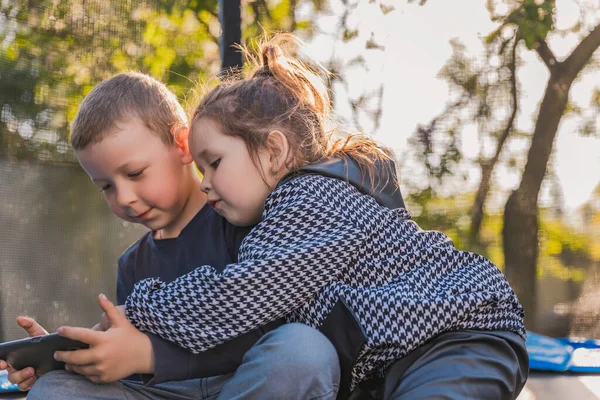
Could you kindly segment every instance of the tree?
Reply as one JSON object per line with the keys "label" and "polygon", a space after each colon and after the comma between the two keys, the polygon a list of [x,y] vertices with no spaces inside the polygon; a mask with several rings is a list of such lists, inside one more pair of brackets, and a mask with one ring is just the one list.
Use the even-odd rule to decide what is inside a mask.
{"label": "tree", "polygon": [[[498,23],[498,28],[485,38],[485,62],[479,66],[465,55],[465,49],[458,43],[453,43],[454,53],[441,74],[455,90],[456,99],[448,104],[447,108],[427,126],[419,127],[413,142],[424,156],[430,176],[439,180],[456,172],[462,156],[456,145],[458,135],[468,122],[477,121],[481,141],[481,153],[476,161],[481,169],[481,178],[471,212],[470,245],[477,245],[486,200],[490,187],[492,174],[508,141],[520,137],[527,137],[531,139],[519,186],[509,196],[504,209],[503,242],[505,272],[526,310],[526,322],[531,328],[535,311],[537,261],[539,253],[538,236],[539,225],[538,198],[547,170],[559,124],[566,114],[579,115],[581,120],[580,131],[585,134],[595,134],[595,116],[583,119],[581,110],[569,103],[569,94],[572,84],[583,72],[598,68],[593,57],[600,44],[600,25],[586,17],[594,7],[588,2],[579,2],[581,16],[577,24],[567,31],[556,29],[555,22],[557,9],[555,0],[488,0],[487,4],[492,20]],[[549,78],[532,133],[518,132],[514,125],[518,115],[520,94],[517,79],[520,55],[533,50],[549,71]],[[572,52],[561,59],[556,58],[549,44],[551,37],[567,34],[579,35],[579,42]],[[446,135],[445,145],[437,154],[432,148],[434,139],[440,140],[440,135]],[[592,105],[596,108],[598,101],[594,95]],[[513,166],[519,164],[512,158]],[[492,152],[489,143],[494,143]]]}
{"label": "tree", "polygon": [[[506,274],[511,281],[526,310],[532,315],[535,311],[536,276],[538,251],[538,199],[540,190],[547,168],[559,124],[567,108],[570,88],[577,77],[590,62],[593,55],[600,45],[600,24],[582,33],[582,39],[572,52],[559,62],[548,45],[546,37],[554,28],[553,19],[556,8],[554,1],[537,2],[528,0],[520,4],[504,17],[504,25],[515,28],[529,50],[535,50],[550,72],[550,76],[537,117],[525,166],[519,187],[509,197],[505,207],[503,236]],[[530,316],[527,322],[533,322]]]}

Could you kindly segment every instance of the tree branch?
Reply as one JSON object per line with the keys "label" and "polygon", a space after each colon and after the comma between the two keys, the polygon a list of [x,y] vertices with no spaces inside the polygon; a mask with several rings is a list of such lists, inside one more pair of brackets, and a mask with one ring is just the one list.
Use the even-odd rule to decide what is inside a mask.
{"label": "tree branch", "polygon": [[219,45],[219,37],[214,36],[211,32],[211,30],[209,25],[205,20],[204,22],[201,18],[197,18],[197,19],[201,25],[203,25],[206,31],[210,37],[213,43]]}
{"label": "tree branch", "polygon": [[538,54],[548,69],[552,72],[558,63],[552,51],[545,40],[540,40],[536,49]]}
{"label": "tree branch", "polygon": [[600,45],[600,23],[594,27],[594,28],[579,44],[568,57],[564,62],[566,75],[567,73],[570,79],[574,79],[577,75],[584,67],[589,60]]}
{"label": "tree branch", "polygon": [[469,234],[469,239],[471,246],[479,242],[480,233],[484,215],[484,207],[489,193],[491,178],[495,167],[498,162],[503,148],[510,134],[513,130],[515,120],[519,109],[517,81],[516,76],[517,54],[517,48],[520,41],[516,36],[511,51],[511,58],[508,65],[510,71],[511,97],[511,114],[502,133],[498,139],[494,156],[490,159],[481,163],[481,180],[472,209],[471,228]]}
{"label": "tree branch", "polygon": [[516,38],[511,51],[511,59],[509,64],[509,68],[511,73],[510,79],[511,85],[511,96],[512,102],[511,106],[512,110],[506,126],[498,141],[498,144],[496,152],[493,158],[495,164],[498,160],[503,146],[510,133],[513,129],[514,123],[519,109],[518,96],[516,64],[517,64],[517,49],[519,42]]}

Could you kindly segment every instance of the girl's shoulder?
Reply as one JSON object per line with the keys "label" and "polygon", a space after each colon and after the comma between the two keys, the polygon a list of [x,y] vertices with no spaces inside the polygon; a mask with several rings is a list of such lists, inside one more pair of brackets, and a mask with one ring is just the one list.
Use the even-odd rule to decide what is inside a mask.
{"label": "girl's shoulder", "polygon": [[325,176],[313,173],[295,175],[278,186],[267,200],[266,208],[297,206],[302,204],[305,206],[308,204],[322,208],[333,208],[337,209],[345,207],[353,208],[358,202],[373,199],[369,196],[365,196],[355,187],[350,183],[342,179]]}
{"label": "girl's shoulder", "polygon": [[279,184],[275,191],[299,193],[303,193],[307,196],[313,196],[324,192],[328,193],[335,188],[336,192],[348,190],[351,191],[356,191],[356,188],[352,184],[341,178],[328,176],[317,173],[299,173],[288,177],[287,179]]}

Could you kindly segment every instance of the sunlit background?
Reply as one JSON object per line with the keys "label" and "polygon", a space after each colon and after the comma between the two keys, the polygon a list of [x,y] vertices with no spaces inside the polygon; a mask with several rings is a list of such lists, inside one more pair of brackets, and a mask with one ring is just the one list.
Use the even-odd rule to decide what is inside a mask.
{"label": "sunlit background", "polygon": [[[600,19],[600,6],[596,1],[428,1],[421,5],[408,1],[275,0],[243,2],[242,32],[245,43],[267,31],[293,31],[306,42],[304,51],[336,74],[331,83],[335,109],[350,131],[368,132],[395,150],[406,206],[422,227],[447,232],[459,247],[483,253],[504,269],[528,311],[528,328],[554,336],[578,335],[600,338],[600,136],[597,123],[600,106],[599,51],[593,53],[578,72],[570,90],[570,96],[555,133],[538,197],[528,187],[520,214],[504,210],[510,194],[521,185],[527,162],[545,160],[538,151],[528,155],[538,120],[552,120],[539,108],[550,77],[549,68],[539,55],[539,43],[546,43],[560,63],[588,36]],[[184,104],[194,82],[217,75],[220,64],[217,1],[39,1],[32,7],[27,1],[0,1],[0,325],[0,341],[24,336],[13,320],[17,315],[30,314],[52,331],[62,324],[89,326],[98,321],[96,295],[102,291],[114,299],[117,257],[145,231],[112,217],[101,196],[76,163],[68,146],[69,125],[81,101],[94,85],[118,72],[133,69],[145,71],[167,83]],[[507,237],[540,249],[536,259],[528,258],[518,246],[506,244],[501,235],[505,225]],[[486,167],[491,172],[482,207],[474,207]],[[511,214],[524,224],[505,224]]]}

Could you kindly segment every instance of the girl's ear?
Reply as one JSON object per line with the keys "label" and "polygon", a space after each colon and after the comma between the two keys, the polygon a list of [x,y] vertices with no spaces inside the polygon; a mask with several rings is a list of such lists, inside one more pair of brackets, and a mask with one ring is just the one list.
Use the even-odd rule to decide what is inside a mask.
{"label": "girl's ear", "polygon": [[287,163],[289,155],[289,143],[286,136],[282,132],[275,130],[270,132],[267,138],[267,145],[270,156],[270,160],[269,168],[272,173],[278,173],[287,167]]}
{"label": "girl's ear", "polygon": [[174,135],[175,145],[179,152],[182,162],[187,165],[193,162],[193,159],[189,147],[189,128],[186,126],[181,126],[176,128],[173,134]]}

